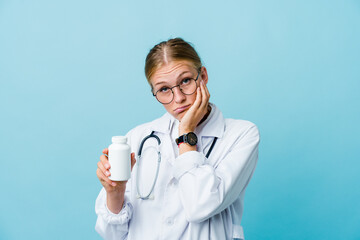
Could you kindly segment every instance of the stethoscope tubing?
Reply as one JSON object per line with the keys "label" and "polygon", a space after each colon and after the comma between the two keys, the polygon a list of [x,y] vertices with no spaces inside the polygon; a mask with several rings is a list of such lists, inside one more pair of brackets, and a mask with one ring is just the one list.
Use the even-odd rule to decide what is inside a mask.
{"label": "stethoscope tubing", "polygon": [[[153,183],[150,190],[148,194],[144,196],[140,194],[139,183],[138,185],[139,179],[139,175],[141,174],[137,174],[136,181],[137,194],[137,198],[141,198],[142,200],[146,200],[151,198],[151,193],[152,193],[156,183],[158,176],[160,166],[161,158],[160,150],[158,150],[158,157],[156,173]],[[139,162],[138,165],[138,169],[140,168],[141,162],[141,157],[142,149],[146,140],[153,137],[157,140],[158,144],[158,148],[160,146],[161,142],[159,138],[159,137],[154,134],[154,131],[152,131],[151,134],[144,138],[141,143],[140,146],[138,153],[138,158]]]}
{"label": "stethoscope tubing", "polygon": [[[148,194],[144,196],[140,194],[139,184],[139,175],[141,174],[136,174],[136,182],[137,194],[137,198],[144,200],[152,199],[151,194],[153,192],[156,182],[157,181],[160,167],[161,157],[160,150],[158,149],[157,154],[158,152],[158,156],[156,174],[153,183],[150,190]],[[141,155],[142,151],[145,141],[152,137],[156,139],[158,143],[158,147],[159,149],[159,147],[161,143],[160,139],[156,134],[155,136],[154,131],[152,131],[151,134],[144,138],[140,144],[139,150],[138,153],[138,160],[137,164],[138,164],[137,170],[138,172],[141,165]],[[207,159],[210,155],[217,140],[217,137],[215,137],[206,155]]]}

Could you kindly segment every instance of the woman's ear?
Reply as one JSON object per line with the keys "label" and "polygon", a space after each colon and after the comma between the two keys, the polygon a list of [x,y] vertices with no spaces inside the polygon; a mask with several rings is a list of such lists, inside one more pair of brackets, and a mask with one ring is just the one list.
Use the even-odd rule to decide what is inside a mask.
{"label": "woman's ear", "polygon": [[201,66],[201,70],[200,74],[201,78],[204,82],[206,85],[208,82],[208,77],[207,70],[205,66],[203,66],[202,68]]}

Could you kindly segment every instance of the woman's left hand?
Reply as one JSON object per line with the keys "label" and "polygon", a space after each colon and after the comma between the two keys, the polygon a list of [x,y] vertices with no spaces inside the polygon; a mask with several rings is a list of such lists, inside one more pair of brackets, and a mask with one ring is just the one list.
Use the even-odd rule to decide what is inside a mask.
{"label": "woman's left hand", "polygon": [[194,131],[196,127],[206,114],[208,111],[208,106],[209,102],[210,94],[203,80],[200,80],[200,85],[197,89],[197,93],[195,102],[194,103],[185,114],[181,120],[180,122],[179,129],[179,136],[189,132],[194,132]]}

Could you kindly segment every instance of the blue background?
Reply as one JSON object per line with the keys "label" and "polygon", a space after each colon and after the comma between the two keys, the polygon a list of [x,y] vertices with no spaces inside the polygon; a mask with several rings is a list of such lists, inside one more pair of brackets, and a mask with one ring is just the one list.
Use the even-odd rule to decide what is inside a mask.
{"label": "blue background", "polygon": [[122,135],[135,126],[161,116],[166,111],[151,95],[143,72],[145,57],[151,47],[160,41],[179,36],[194,44],[208,70],[211,99],[223,112],[225,117],[247,119],[257,124],[261,132],[260,156],[255,174],[247,190],[243,220],[245,236],[248,240],[267,239],[360,239],[360,165],[359,161],[360,79],[360,2],[355,0],[337,1],[322,0],[316,1],[190,1],[43,1],[0,1],[0,145],[1,157],[0,239],[100,239],[94,229],[95,221],[94,202],[101,186],[96,176],[96,166],[102,149],[108,146],[113,135]]}

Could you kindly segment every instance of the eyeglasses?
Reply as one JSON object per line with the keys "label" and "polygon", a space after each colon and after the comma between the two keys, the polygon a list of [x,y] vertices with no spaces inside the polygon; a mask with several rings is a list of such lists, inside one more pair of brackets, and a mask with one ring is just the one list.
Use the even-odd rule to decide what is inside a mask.
{"label": "eyeglasses", "polygon": [[180,84],[176,85],[172,87],[163,87],[156,91],[155,94],[153,92],[153,96],[155,96],[158,101],[163,104],[167,104],[171,103],[174,97],[174,95],[173,88],[178,87],[183,94],[187,95],[191,95],[196,92],[197,85],[197,81],[199,76],[200,70],[197,75],[196,79],[192,78],[186,78],[181,81]]}

